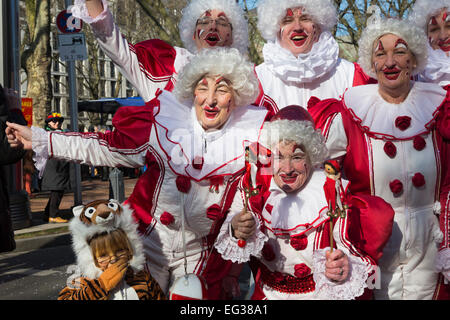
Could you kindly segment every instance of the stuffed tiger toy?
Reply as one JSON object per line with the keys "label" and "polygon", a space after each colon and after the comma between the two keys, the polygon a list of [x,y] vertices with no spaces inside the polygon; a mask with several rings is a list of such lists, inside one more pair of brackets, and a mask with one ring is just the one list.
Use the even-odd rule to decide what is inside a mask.
{"label": "stuffed tiger toy", "polygon": [[133,251],[133,256],[130,261],[130,265],[136,272],[144,269],[145,257],[143,251],[142,241],[137,231],[137,226],[132,216],[132,211],[128,205],[122,205],[117,200],[111,199],[109,200],[99,200],[93,201],[85,205],[77,206],[72,209],[74,216],[70,222],[69,227],[72,234],[72,246],[77,258],[77,264],[81,270],[82,275],[93,279],[98,277],[102,271],[95,265],[89,244],[89,240],[96,234],[110,231],[119,228],[125,232],[131,244]]}
{"label": "stuffed tiger toy", "polygon": [[86,205],[83,205],[75,207],[73,209],[74,216],[78,217],[81,221],[87,225],[91,225],[92,224],[102,226],[114,226],[117,217],[121,215],[123,208],[117,200],[111,199],[109,200],[96,200],[91,202]]}

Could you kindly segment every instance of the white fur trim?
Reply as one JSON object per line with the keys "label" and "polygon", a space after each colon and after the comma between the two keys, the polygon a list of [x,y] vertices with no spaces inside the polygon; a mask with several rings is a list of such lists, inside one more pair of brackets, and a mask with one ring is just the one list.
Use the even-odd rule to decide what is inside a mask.
{"label": "white fur trim", "polygon": [[183,43],[187,50],[193,53],[198,52],[197,47],[193,39],[197,20],[208,10],[216,9],[224,12],[232,25],[232,32],[233,42],[231,47],[236,48],[243,54],[247,53],[248,43],[248,27],[243,10],[234,0],[192,0],[183,10],[181,20],[179,24],[180,36]]}
{"label": "white fur trim", "polygon": [[98,233],[111,231],[118,228],[122,229],[127,235],[133,250],[133,257],[130,261],[130,265],[134,271],[138,271],[143,270],[145,259],[142,242],[141,238],[137,231],[137,226],[132,216],[132,211],[127,204],[122,205],[123,211],[120,215],[117,215],[113,225],[104,226],[98,225],[86,225],[76,216],[70,221],[69,228],[72,234],[72,246],[77,259],[77,263],[80,268],[82,275],[91,278],[98,278],[102,272],[95,264],[91,249],[87,241],[89,239],[94,235]]}
{"label": "white fur trim", "polygon": [[275,40],[280,29],[280,23],[282,19],[286,14],[286,10],[290,8],[303,7],[306,13],[310,15],[315,23],[319,25],[322,31],[329,31],[333,29],[336,24],[338,19],[336,7],[331,0],[285,0],[281,1],[277,0],[263,0],[258,3],[257,11],[258,19],[257,26],[262,35],[267,41],[271,40]]}
{"label": "white fur trim", "polygon": [[409,50],[413,53],[416,59],[417,65],[413,71],[413,75],[417,75],[423,71],[427,63],[428,56],[427,43],[427,37],[424,31],[415,25],[406,20],[402,20],[394,18],[388,18],[376,17],[377,13],[373,13],[367,22],[367,26],[363,31],[359,43],[359,58],[358,62],[363,69],[365,73],[374,78],[376,78],[376,76],[372,69],[372,58],[374,42],[382,36],[389,33],[394,34],[403,39],[407,42]]}

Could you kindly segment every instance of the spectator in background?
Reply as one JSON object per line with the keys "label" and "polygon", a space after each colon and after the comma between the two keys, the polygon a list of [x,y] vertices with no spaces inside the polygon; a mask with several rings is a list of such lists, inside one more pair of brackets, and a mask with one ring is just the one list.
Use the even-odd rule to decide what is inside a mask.
{"label": "spectator in background", "polygon": [[450,0],[417,0],[414,5],[409,17],[410,21],[426,32],[428,37],[428,41],[427,45],[428,51],[428,62],[423,72],[419,76],[419,81],[436,83],[444,87],[450,85]]}
{"label": "spectator in background", "polygon": [[[53,159],[49,159],[42,174],[42,182],[41,191],[50,191],[50,196],[44,212],[44,221],[52,223],[65,223],[69,221],[58,216],[59,207],[65,191],[66,190],[70,189],[70,163],[61,160]],[[50,113],[45,121],[45,131],[62,131],[61,128],[64,118],[58,113]]]}
{"label": "spectator in background", "polygon": [[15,250],[15,245],[14,236],[11,219],[9,205],[8,183],[7,182],[4,166],[15,163],[21,159],[24,155],[26,151],[15,148],[11,148],[7,140],[5,133],[6,125],[6,121],[19,123],[20,124],[27,124],[20,109],[20,105],[18,95],[14,93],[12,89],[4,89],[0,84],[0,252],[5,252]]}

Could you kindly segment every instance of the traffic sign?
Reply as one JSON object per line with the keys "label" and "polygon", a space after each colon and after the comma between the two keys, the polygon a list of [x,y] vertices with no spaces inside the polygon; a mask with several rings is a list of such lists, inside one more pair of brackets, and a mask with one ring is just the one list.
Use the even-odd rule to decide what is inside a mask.
{"label": "traffic sign", "polygon": [[67,12],[67,10],[62,10],[57,16],[56,20],[56,24],[61,33],[77,33],[81,31],[83,23],[80,19],[74,17],[71,13]]}
{"label": "traffic sign", "polygon": [[85,40],[85,33],[76,33],[74,34],[58,34],[58,48],[61,61],[67,61],[84,60],[88,58]]}

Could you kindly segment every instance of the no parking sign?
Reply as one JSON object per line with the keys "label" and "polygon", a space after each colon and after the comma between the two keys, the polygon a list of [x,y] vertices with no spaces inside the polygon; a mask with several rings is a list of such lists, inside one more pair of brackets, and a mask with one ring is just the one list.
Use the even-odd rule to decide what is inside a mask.
{"label": "no parking sign", "polygon": [[59,30],[63,33],[77,33],[81,31],[83,22],[79,19],[74,17],[71,13],[67,12],[67,10],[62,10],[57,16],[56,20],[56,24]]}
{"label": "no parking sign", "polygon": [[85,41],[85,37],[84,33],[80,32],[82,27],[82,21],[79,19],[74,17],[71,13],[66,10],[62,10],[58,15],[56,19],[56,23],[58,28],[61,32],[58,36],[58,49],[61,61],[68,61],[83,60],[87,59],[87,51]]}

